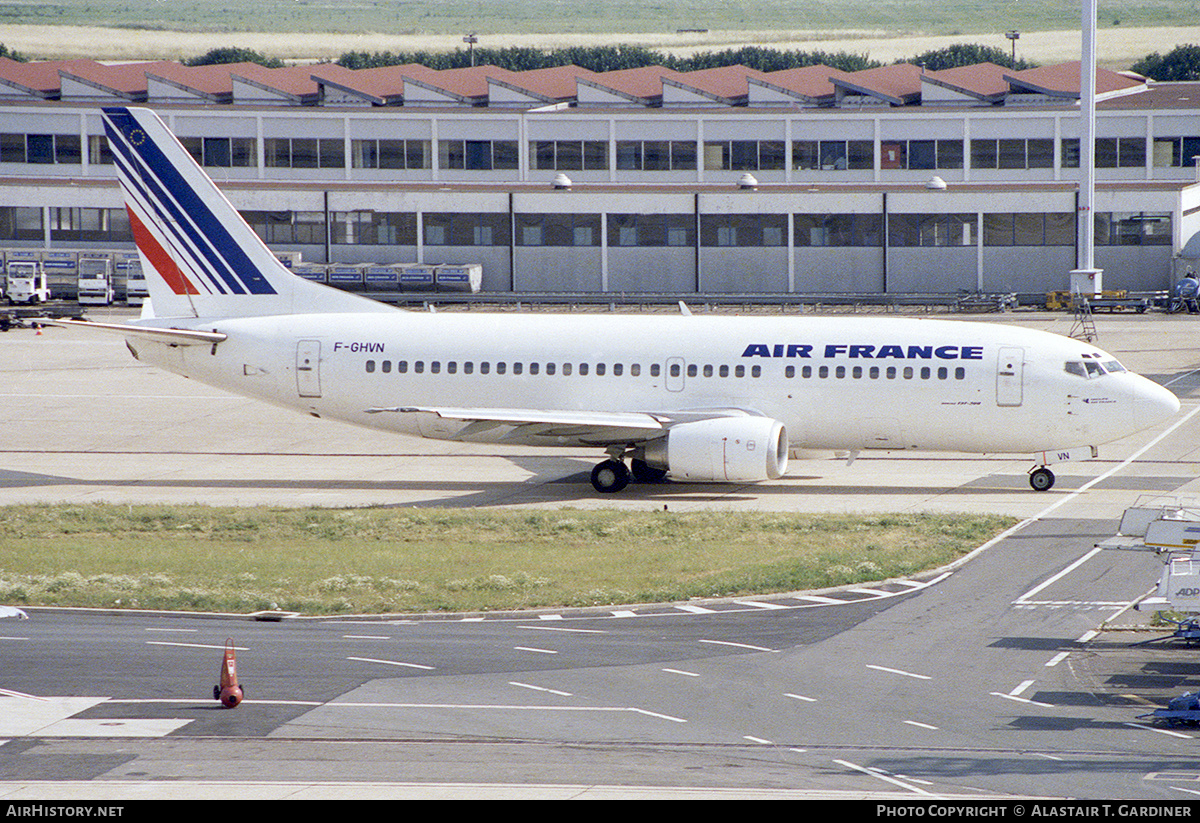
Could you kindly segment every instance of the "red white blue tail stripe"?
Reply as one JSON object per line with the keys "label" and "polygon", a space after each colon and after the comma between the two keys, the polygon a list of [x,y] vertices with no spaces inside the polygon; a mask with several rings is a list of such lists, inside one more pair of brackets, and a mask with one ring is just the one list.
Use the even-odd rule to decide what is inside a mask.
{"label": "red white blue tail stripe", "polygon": [[276,295],[272,280],[285,271],[156,115],[149,111],[114,107],[103,109],[105,126],[128,209],[135,241],[144,258],[157,271],[175,295]]}

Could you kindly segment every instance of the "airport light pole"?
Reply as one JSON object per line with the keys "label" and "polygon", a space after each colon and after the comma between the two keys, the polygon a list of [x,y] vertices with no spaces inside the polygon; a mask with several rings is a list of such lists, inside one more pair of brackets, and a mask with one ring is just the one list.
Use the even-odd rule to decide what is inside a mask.
{"label": "airport light pole", "polygon": [[1079,200],[1077,217],[1079,254],[1076,269],[1071,272],[1071,293],[1098,294],[1102,291],[1102,270],[1096,268],[1094,260],[1095,150],[1095,130],[1096,108],[1095,94],[1096,76],[1096,30],[1097,0],[1082,0],[1082,15],[1081,26],[1082,42],[1080,70],[1080,167]]}
{"label": "airport light pole", "polygon": [[1010,30],[1005,32],[1006,39],[1010,40],[1012,45],[1012,68],[1015,69],[1015,52],[1016,42],[1020,37],[1020,32],[1017,30]]}

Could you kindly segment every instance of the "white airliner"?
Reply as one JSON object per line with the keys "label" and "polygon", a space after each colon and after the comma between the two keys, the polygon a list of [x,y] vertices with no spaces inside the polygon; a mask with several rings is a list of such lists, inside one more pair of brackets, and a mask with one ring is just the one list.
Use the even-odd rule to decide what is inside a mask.
{"label": "white airliner", "polygon": [[1055,477],[1046,465],[1095,453],[1095,447],[1165,421],[1180,410],[1177,397],[1088,343],[1042,332],[986,323],[901,319],[672,316],[411,313],[301,279],[282,266],[155,114],[144,109],[106,108],[105,124],[151,296],[140,320],[127,325],[85,324],[122,334],[135,358],[217,387],[328,418],[429,438],[537,446],[592,447],[608,455],[591,473],[592,484],[599,492],[618,492],[630,481],[750,482],[782,477],[791,449],[950,451],[1033,455],[1030,482],[1035,491],[1050,489]]}

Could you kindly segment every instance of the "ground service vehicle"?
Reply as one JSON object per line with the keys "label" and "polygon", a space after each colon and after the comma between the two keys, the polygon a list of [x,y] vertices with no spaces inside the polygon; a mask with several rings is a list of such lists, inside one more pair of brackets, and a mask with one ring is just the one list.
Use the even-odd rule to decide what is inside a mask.
{"label": "ground service vehicle", "polygon": [[5,293],[10,304],[37,304],[49,300],[51,295],[44,267],[40,261],[32,260],[13,260],[8,263],[5,274]]}

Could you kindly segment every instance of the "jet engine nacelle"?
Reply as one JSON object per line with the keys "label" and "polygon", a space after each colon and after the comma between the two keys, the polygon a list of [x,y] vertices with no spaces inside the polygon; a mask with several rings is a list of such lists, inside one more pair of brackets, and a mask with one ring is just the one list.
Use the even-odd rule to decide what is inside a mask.
{"label": "jet engine nacelle", "polygon": [[763,417],[736,417],[711,419],[679,424],[670,428],[667,437],[646,446],[646,463],[666,468],[675,479],[695,482],[747,482],[780,478],[787,470],[789,443],[785,427],[780,421]]}

